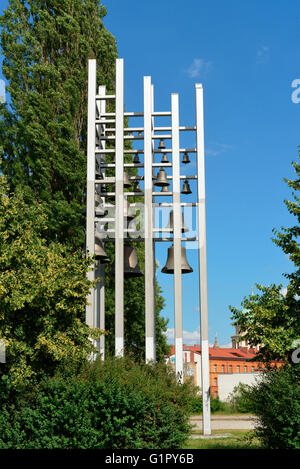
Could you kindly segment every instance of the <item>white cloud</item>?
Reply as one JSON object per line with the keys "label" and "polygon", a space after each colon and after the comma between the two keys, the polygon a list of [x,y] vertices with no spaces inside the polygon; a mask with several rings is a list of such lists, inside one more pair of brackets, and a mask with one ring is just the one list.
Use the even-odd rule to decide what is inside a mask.
{"label": "white cloud", "polygon": [[[187,345],[191,345],[200,344],[200,325],[196,330],[191,332],[183,330],[183,343]],[[168,328],[166,332],[167,340],[168,344],[174,344],[175,331],[174,328]]]}
{"label": "white cloud", "polygon": [[217,156],[233,148],[232,145],[228,144],[216,143],[210,143],[205,150],[206,155]]}
{"label": "white cloud", "polygon": [[[200,345],[200,325],[196,330],[192,331],[187,331],[183,330],[183,344],[190,345]],[[166,334],[167,339],[167,343],[171,345],[174,345],[175,341],[174,342],[175,332],[174,328],[168,328],[165,334]],[[220,348],[230,348],[232,347],[232,343],[230,340],[230,342],[223,345],[219,345]],[[209,344],[209,347],[213,347],[214,344]]]}
{"label": "white cloud", "polygon": [[200,74],[204,74],[208,72],[211,68],[212,62],[203,60],[199,58],[195,58],[190,66],[186,71],[190,78],[195,78],[200,76]]}
{"label": "white cloud", "polygon": [[261,63],[266,62],[269,56],[269,50],[270,50],[269,46],[262,45],[259,49],[258,49],[256,57],[257,57],[257,62]]}

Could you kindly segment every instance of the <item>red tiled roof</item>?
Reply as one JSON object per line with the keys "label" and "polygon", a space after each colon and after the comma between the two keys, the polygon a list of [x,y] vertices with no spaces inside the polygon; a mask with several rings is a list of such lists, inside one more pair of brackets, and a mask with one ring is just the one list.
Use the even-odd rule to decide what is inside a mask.
{"label": "red tiled roof", "polygon": [[[252,349],[251,351],[245,348],[242,349],[226,348],[217,347],[219,348],[209,347],[209,356],[212,358],[222,358],[239,359],[237,358],[246,359],[251,359],[255,357],[255,353]],[[191,346],[183,344],[183,351],[189,351],[200,354],[201,352],[201,347],[202,346],[198,345]],[[171,348],[171,354],[169,355],[174,355],[175,351],[175,347],[174,344]]]}

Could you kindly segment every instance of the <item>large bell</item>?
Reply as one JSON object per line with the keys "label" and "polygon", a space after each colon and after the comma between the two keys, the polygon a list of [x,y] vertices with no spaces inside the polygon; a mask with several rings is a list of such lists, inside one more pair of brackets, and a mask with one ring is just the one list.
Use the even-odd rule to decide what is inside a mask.
{"label": "large bell", "polygon": [[[166,264],[161,271],[163,273],[170,274],[174,274],[174,245],[172,245],[172,246],[168,248],[168,255]],[[182,246],[181,247],[181,272],[182,274],[189,273],[193,272],[193,270],[190,266],[187,261],[186,254],[186,248]]]}
{"label": "large bell", "polygon": [[124,171],[124,187],[129,188],[131,185],[128,175],[127,171]]}
{"label": "large bell", "polygon": [[166,153],[164,153],[162,159],[161,158],[161,163],[169,163],[168,158]]}
{"label": "large bell", "polygon": [[138,261],[136,251],[133,247],[128,244],[124,244],[124,276],[127,277],[139,277],[144,275],[140,268],[138,264]]}
{"label": "large bell", "polygon": [[138,164],[140,164],[139,154],[137,153],[136,153],[133,159],[133,163]]}
{"label": "large bell", "polygon": [[102,202],[102,200],[100,196],[96,191],[95,194],[95,204],[101,204]]}
{"label": "large bell", "polygon": [[124,218],[125,218],[129,221],[133,220],[135,216],[135,214],[133,212],[131,206],[130,208],[130,204],[127,199],[128,198],[124,198]]}
{"label": "large bell", "polygon": [[161,138],[158,146],[158,149],[163,150],[161,149],[165,149],[165,146],[163,138],[162,140]]}
{"label": "large bell", "polygon": [[182,189],[181,194],[191,194],[192,192],[190,188],[190,186],[187,179],[186,181],[185,179]]}
{"label": "large bell", "polygon": [[103,246],[103,242],[101,238],[99,233],[96,230],[95,235],[95,259],[100,261],[102,263],[108,263],[111,261],[110,260]]}
{"label": "large bell", "polygon": [[190,161],[189,156],[187,152],[185,152],[183,156],[182,161],[183,164],[187,164],[191,162]]}
{"label": "large bell", "polygon": [[159,172],[154,183],[157,186],[163,187],[164,186],[169,186],[170,184],[167,179],[167,177],[164,169],[161,168],[159,171]]}
{"label": "large bell", "polygon": [[[167,226],[166,227],[167,230],[171,232],[173,232],[174,231],[173,210],[171,210],[169,216],[169,221]],[[184,217],[182,211],[181,213],[181,231],[182,233],[190,231],[189,230],[189,228],[185,225],[184,221]]]}

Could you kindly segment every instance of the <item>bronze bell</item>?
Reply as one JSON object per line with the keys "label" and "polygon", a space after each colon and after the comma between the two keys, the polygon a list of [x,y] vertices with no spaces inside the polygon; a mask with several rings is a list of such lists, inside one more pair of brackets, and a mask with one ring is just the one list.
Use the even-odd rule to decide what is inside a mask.
{"label": "bronze bell", "polygon": [[[166,264],[161,271],[163,273],[170,274],[174,274],[174,245],[172,245],[172,246],[168,248],[168,255]],[[182,246],[181,247],[181,272],[182,274],[189,273],[193,272],[193,270],[188,263],[186,256],[186,248]]]}
{"label": "bronze bell", "polygon": [[102,200],[100,196],[96,191],[95,194],[95,204],[101,204],[102,202]]}
{"label": "bronze bell", "polygon": [[136,252],[135,248],[134,248],[128,244],[124,244],[124,276],[127,277],[140,277],[144,275],[139,266]]}
{"label": "bronze bell", "polygon": [[190,186],[187,179],[186,181],[185,179],[181,193],[182,194],[191,194],[192,192],[190,188]]}
{"label": "bronze bell", "polygon": [[168,158],[166,153],[164,153],[162,158],[161,163],[169,163]]}
{"label": "bronze bell", "polygon": [[[170,232],[173,232],[174,230],[173,209],[172,211],[171,209],[169,216],[169,221],[167,227],[166,225],[166,229],[171,230]],[[189,231],[189,228],[185,225],[184,221],[184,217],[182,211],[181,214],[181,232],[184,233]]]}
{"label": "bronze bell", "polygon": [[133,163],[138,164],[140,164],[140,161],[138,153],[136,153],[135,157],[134,155]]}
{"label": "bronze bell", "polygon": [[156,181],[153,183],[157,186],[163,187],[164,186],[168,186],[171,184],[167,181],[167,177],[164,169],[161,168],[159,171],[158,176],[157,174]]}
{"label": "bronze bell", "polygon": [[164,192],[169,193],[170,192],[170,188],[169,190],[168,186],[162,186],[162,188],[160,192]]}
{"label": "bronze bell", "polygon": [[162,140],[161,138],[158,146],[158,149],[163,150],[161,149],[165,149],[165,146],[163,138]]}
{"label": "bronze bell", "polygon": [[130,204],[127,199],[128,198],[124,198],[124,218],[125,218],[129,221],[134,219],[135,216],[130,206]]}
{"label": "bronze bell", "polygon": [[99,205],[95,207],[95,216],[98,217],[103,217],[105,214],[105,210],[103,206],[104,205]]}
{"label": "bronze bell", "polygon": [[105,250],[104,250],[102,238],[101,238],[99,233],[96,230],[95,235],[95,259],[100,261],[102,263],[108,263],[111,261],[110,260]]}
{"label": "bronze bell", "polygon": [[95,194],[95,215],[98,216],[104,216],[105,212],[102,201],[102,199],[98,193],[96,191]]}
{"label": "bronze bell", "polygon": [[131,185],[128,175],[127,171],[124,171],[124,187],[129,188]]}
{"label": "bronze bell", "polygon": [[191,162],[190,161],[189,156],[187,152],[185,152],[183,156],[182,162],[183,164],[187,164]]}

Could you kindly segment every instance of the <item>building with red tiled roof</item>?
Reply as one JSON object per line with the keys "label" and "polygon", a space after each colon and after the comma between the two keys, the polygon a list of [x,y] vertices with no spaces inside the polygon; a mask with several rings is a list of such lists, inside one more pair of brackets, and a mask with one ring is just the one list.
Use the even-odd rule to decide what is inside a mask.
{"label": "building with red tiled roof", "polygon": [[[219,347],[216,340],[214,347],[209,347],[209,362],[210,384],[210,395],[217,398],[220,394],[219,383],[221,376],[226,375],[234,375],[239,374],[240,378],[240,382],[251,383],[255,375],[263,370],[265,365],[255,359],[258,350],[246,347],[234,348],[227,348]],[[192,376],[195,385],[201,388],[201,347],[197,345],[192,346],[183,344],[184,377]],[[171,363],[175,363],[175,347],[173,346],[167,362]],[[280,366],[281,364],[273,362],[275,366]],[[232,381],[237,382],[236,375]]]}

